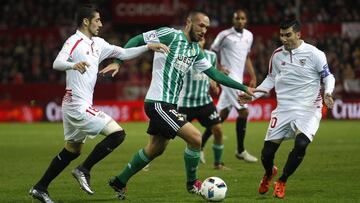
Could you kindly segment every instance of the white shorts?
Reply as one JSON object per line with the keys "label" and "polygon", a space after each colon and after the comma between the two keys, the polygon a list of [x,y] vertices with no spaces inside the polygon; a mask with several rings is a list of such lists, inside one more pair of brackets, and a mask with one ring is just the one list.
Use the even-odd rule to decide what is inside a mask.
{"label": "white shorts", "polygon": [[63,106],[62,113],[63,111],[63,123],[65,140],[73,142],[85,142],[87,137],[93,138],[97,135],[110,123],[112,123],[113,119],[105,113],[92,107],[88,105],[84,105],[82,106],[77,106],[77,108]]}
{"label": "white shorts", "polygon": [[234,107],[238,110],[242,109],[247,108],[247,104],[243,105],[240,105],[237,100],[238,96],[241,92],[242,91],[238,90],[232,88],[226,87],[222,85],[221,88],[222,90],[216,107],[217,107],[218,110],[221,110],[226,108],[230,110],[233,106]]}
{"label": "white shorts", "polygon": [[274,110],[271,115],[271,119],[269,124],[267,133],[265,139],[265,141],[285,139],[290,139],[295,137],[297,131],[304,133],[308,137],[310,141],[312,141],[319,127],[320,121],[322,116],[321,111],[321,107],[320,109],[308,110],[283,110],[281,111],[277,109]]}

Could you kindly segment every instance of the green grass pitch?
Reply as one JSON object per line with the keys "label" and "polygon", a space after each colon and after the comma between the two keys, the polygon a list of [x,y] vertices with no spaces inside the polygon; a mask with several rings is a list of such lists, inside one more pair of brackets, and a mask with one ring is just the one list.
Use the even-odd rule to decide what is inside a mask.
{"label": "green grass pitch", "polygon": [[[323,121],[313,143],[308,148],[306,157],[294,175],[290,177],[287,184],[285,200],[277,200],[272,197],[272,187],[266,195],[258,195],[257,190],[258,184],[264,172],[260,162],[251,164],[238,160],[234,157],[235,146],[234,123],[224,123],[225,141],[225,148],[223,160],[232,171],[218,171],[213,169],[212,164],[213,159],[211,146],[212,138],[205,149],[207,163],[199,165],[199,176],[201,180],[211,176],[218,176],[225,180],[228,186],[228,194],[224,202],[257,202],[261,203],[270,202],[360,202],[360,126],[359,121]],[[51,160],[63,147],[63,132],[61,123],[14,124],[6,123],[0,125],[0,202],[33,202],[28,194],[28,190],[41,176]],[[126,129],[127,137],[124,143],[105,159],[93,168],[91,181],[95,194],[90,196],[81,191],[69,172],[81,162],[101,137],[90,140],[85,144],[83,154],[66,168],[61,175],[54,180],[48,189],[54,201],[63,203],[72,202],[118,202],[112,189],[108,187],[107,182],[110,176],[118,174],[135,152],[146,144],[148,140],[146,133],[147,123],[123,123],[122,126]],[[142,171],[135,175],[128,184],[128,193],[126,202],[204,202],[203,198],[189,194],[185,191],[185,177],[183,155],[185,144],[179,137],[175,140],[171,141],[165,153],[153,162],[149,172]],[[250,122],[247,129],[246,146],[248,151],[259,157],[263,142],[264,134],[267,128],[267,122]],[[283,143],[280,148],[275,159],[275,163],[281,171],[294,140],[290,140]]]}

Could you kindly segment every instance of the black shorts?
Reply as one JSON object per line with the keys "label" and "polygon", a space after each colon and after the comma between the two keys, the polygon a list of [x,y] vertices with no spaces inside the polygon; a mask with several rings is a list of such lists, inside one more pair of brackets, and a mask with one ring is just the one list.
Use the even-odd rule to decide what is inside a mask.
{"label": "black shorts", "polygon": [[175,138],[180,128],[188,122],[182,115],[177,112],[176,106],[168,103],[158,102],[145,102],[144,106],[146,115],[148,116],[150,120],[149,125],[147,131],[148,134],[153,135],[162,136],[166,138],[171,139]]}
{"label": "black shorts", "polygon": [[178,111],[185,116],[186,120],[190,122],[195,119],[199,121],[202,126],[206,127],[210,127],[216,124],[221,123],[221,119],[218,113],[216,108],[213,103],[209,103],[209,104],[203,106],[197,107],[179,107]]}

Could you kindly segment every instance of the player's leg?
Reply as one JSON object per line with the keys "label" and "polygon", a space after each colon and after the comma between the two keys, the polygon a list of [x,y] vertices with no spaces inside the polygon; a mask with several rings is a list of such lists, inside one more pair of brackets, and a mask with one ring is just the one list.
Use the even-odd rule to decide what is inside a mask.
{"label": "player's leg", "polygon": [[237,146],[237,150],[236,154],[235,154],[237,158],[242,159],[246,161],[251,163],[253,162],[257,162],[257,158],[245,150],[244,143],[246,131],[247,122],[247,118],[249,113],[247,108],[242,107],[236,111],[239,113],[236,121],[236,126]]}
{"label": "player's leg", "polygon": [[[210,137],[213,133],[211,128],[210,127],[206,127],[206,128],[202,136],[201,150],[202,152],[203,153],[203,148],[204,148],[206,143]],[[221,109],[219,114],[220,116],[220,120],[221,122],[225,121],[228,116],[230,111],[229,108],[223,108],[225,109]],[[205,160],[205,155],[203,154],[203,158],[201,159]],[[205,163],[205,162],[206,161],[202,162]]]}
{"label": "player's leg", "polygon": [[304,133],[300,133],[296,135],[295,142],[294,146],[292,150],[289,154],[287,161],[283,170],[283,175],[278,179],[283,182],[286,182],[289,176],[295,172],[295,171],[302,161],[305,155],[307,146],[309,145],[311,141],[310,140]]}
{"label": "player's leg", "polygon": [[274,196],[278,198],[284,198],[285,194],[285,185],[288,178],[288,177],[292,175],[301,163],[305,155],[306,149],[309,143],[311,142],[309,138],[303,133],[296,134],[294,147],[290,153],[289,153],[287,161],[283,170],[283,172],[281,176],[275,184],[274,189]]}
{"label": "player's leg", "polygon": [[86,135],[78,130],[70,121],[72,120],[70,115],[68,109],[63,109],[63,122],[65,142],[64,148],[53,158],[50,164],[45,172],[41,178],[33,187],[29,192],[31,196],[42,201],[47,202],[45,201],[51,202],[47,189],[52,180],[54,180],[66,167],[73,160],[77,158],[80,154],[82,149],[83,143],[86,137]]}
{"label": "player's leg", "polygon": [[222,124],[220,123],[214,125],[213,124],[211,128],[214,135],[214,140],[212,148],[213,149],[214,159],[214,168],[217,169],[230,169],[226,167],[225,167],[224,163],[222,160],[222,156],[224,148],[223,139],[223,135]]}
{"label": "player's leg", "polygon": [[202,126],[211,130],[214,135],[214,141],[212,147],[214,155],[214,168],[217,169],[227,169],[222,161],[222,156],[224,147],[223,142],[223,132],[220,115],[218,113],[216,108],[213,103],[209,103],[209,104],[202,106],[199,110],[200,113],[197,118]]}
{"label": "player's leg", "polygon": [[303,160],[308,146],[312,141],[319,127],[320,122],[321,118],[321,109],[315,109],[312,111],[306,111],[308,110],[290,112],[293,114],[293,121],[289,124],[291,124],[292,137],[295,136],[295,141],[294,146],[292,150],[289,154],[287,161],[283,170],[283,173],[279,179],[275,184],[274,189],[274,196],[278,198],[284,198],[285,194],[285,184],[290,176],[294,173]]}
{"label": "player's leg", "polygon": [[[228,94],[226,90],[220,93],[219,100],[217,105],[217,109],[220,109],[220,113],[219,111],[220,117],[222,122],[225,121],[229,114],[231,108],[231,104],[229,101]],[[201,149],[203,149],[204,148],[207,141],[212,134],[212,133],[210,128],[206,128],[202,136],[202,144]],[[228,87],[223,87],[223,89],[226,89]]]}
{"label": "player's leg", "polygon": [[71,161],[77,158],[80,154],[83,144],[84,143],[74,142],[74,143],[67,141],[65,144],[64,148],[53,158],[50,164],[45,172],[39,181],[31,188],[29,192],[31,196],[44,202],[51,202],[49,195],[47,190],[50,183],[53,180],[68,166]]}
{"label": "player's leg", "polygon": [[76,179],[79,183],[81,188],[82,189],[89,194],[93,194],[94,193],[90,186],[90,172],[93,166],[101,160],[103,159],[121,144],[125,138],[125,132],[114,120],[104,113],[96,119],[103,119],[107,122],[103,129],[102,129],[100,133],[106,136],[103,140],[96,145],[92,151],[87,157],[83,163],[82,163],[72,171],[72,174]]}
{"label": "player's leg", "polygon": [[184,153],[185,168],[186,170],[187,181],[186,185],[188,192],[193,193],[199,193],[201,186],[201,181],[199,181],[197,173],[197,170],[200,158],[201,140],[201,135],[197,128],[190,123],[186,123],[186,124],[182,126],[178,132],[178,136],[182,138],[187,144]]}
{"label": "player's leg", "polygon": [[125,190],[127,183],[131,177],[137,173],[147,165],[154,159],[162,154],[165,150],[169,142],[169,139],[161,136],[150,135],[149,141],[146,147],[140,150],[134,154],[132,158],[118,175],[111,177],[109,181],[109,185],[116,191],[119,199],[125,199]]}
{"label": "player's leg", "polygon": [[270,183],[273,178],[277,173],[277,168],[274,164],[274,160],[275,154],[279,147],[281,142],[281,140],[274,140],[270,141],[265,141],[264,144],[263,148],[261,152],[261,160],[265,173],[259,185],[259,189],[258,190],[260,194],[264,194],[269,190],[270,184]]}
{"label": "player's leg", "polygon": [[169,140],[175,138],[177,133],[182,126],[188,123],[181,114],[176,111],[175,106],[158,102],[154,103],[150,102],[145,102],[145,112],[150,119],[149,126],[147,132],[150,136],[149,143],[145,148],[138,151],[124,168],[120,174],[116,176],[110,178],[109,184],[118,194],[119,199],[125,199],[125,189],[126,184],[132,176],[147,165],[150,161],[163,153],[166,148],[168,144]]}
{"label": "player's leg", "polygon": [[291,120],[291,113],[287,114],[288,113],[279,113],[276,110],[272,112],[271,117],[266,135],[265,140],[261,154],[261,160],[265,173],[260,182],[258,190],[259,194],[265,194],[269,189],[271,182],[273,178],[277,173],[277,169],[274,163],[275,154],[279,147],[283,139],[288,136],[289,132],[291,133],[291,128],[290,124]]}

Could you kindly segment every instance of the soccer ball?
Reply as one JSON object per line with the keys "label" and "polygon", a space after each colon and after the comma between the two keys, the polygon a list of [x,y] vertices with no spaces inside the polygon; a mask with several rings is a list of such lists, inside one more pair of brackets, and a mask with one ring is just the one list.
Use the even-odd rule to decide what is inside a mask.
{"label": "soccer ball", "polygon": [[203,198],[209,201],[221,201],[226,198],[227,186],[226,184],[221,178],[217,177],[209,177],[204,180],[201,186],[200,194],[204,197]]}

